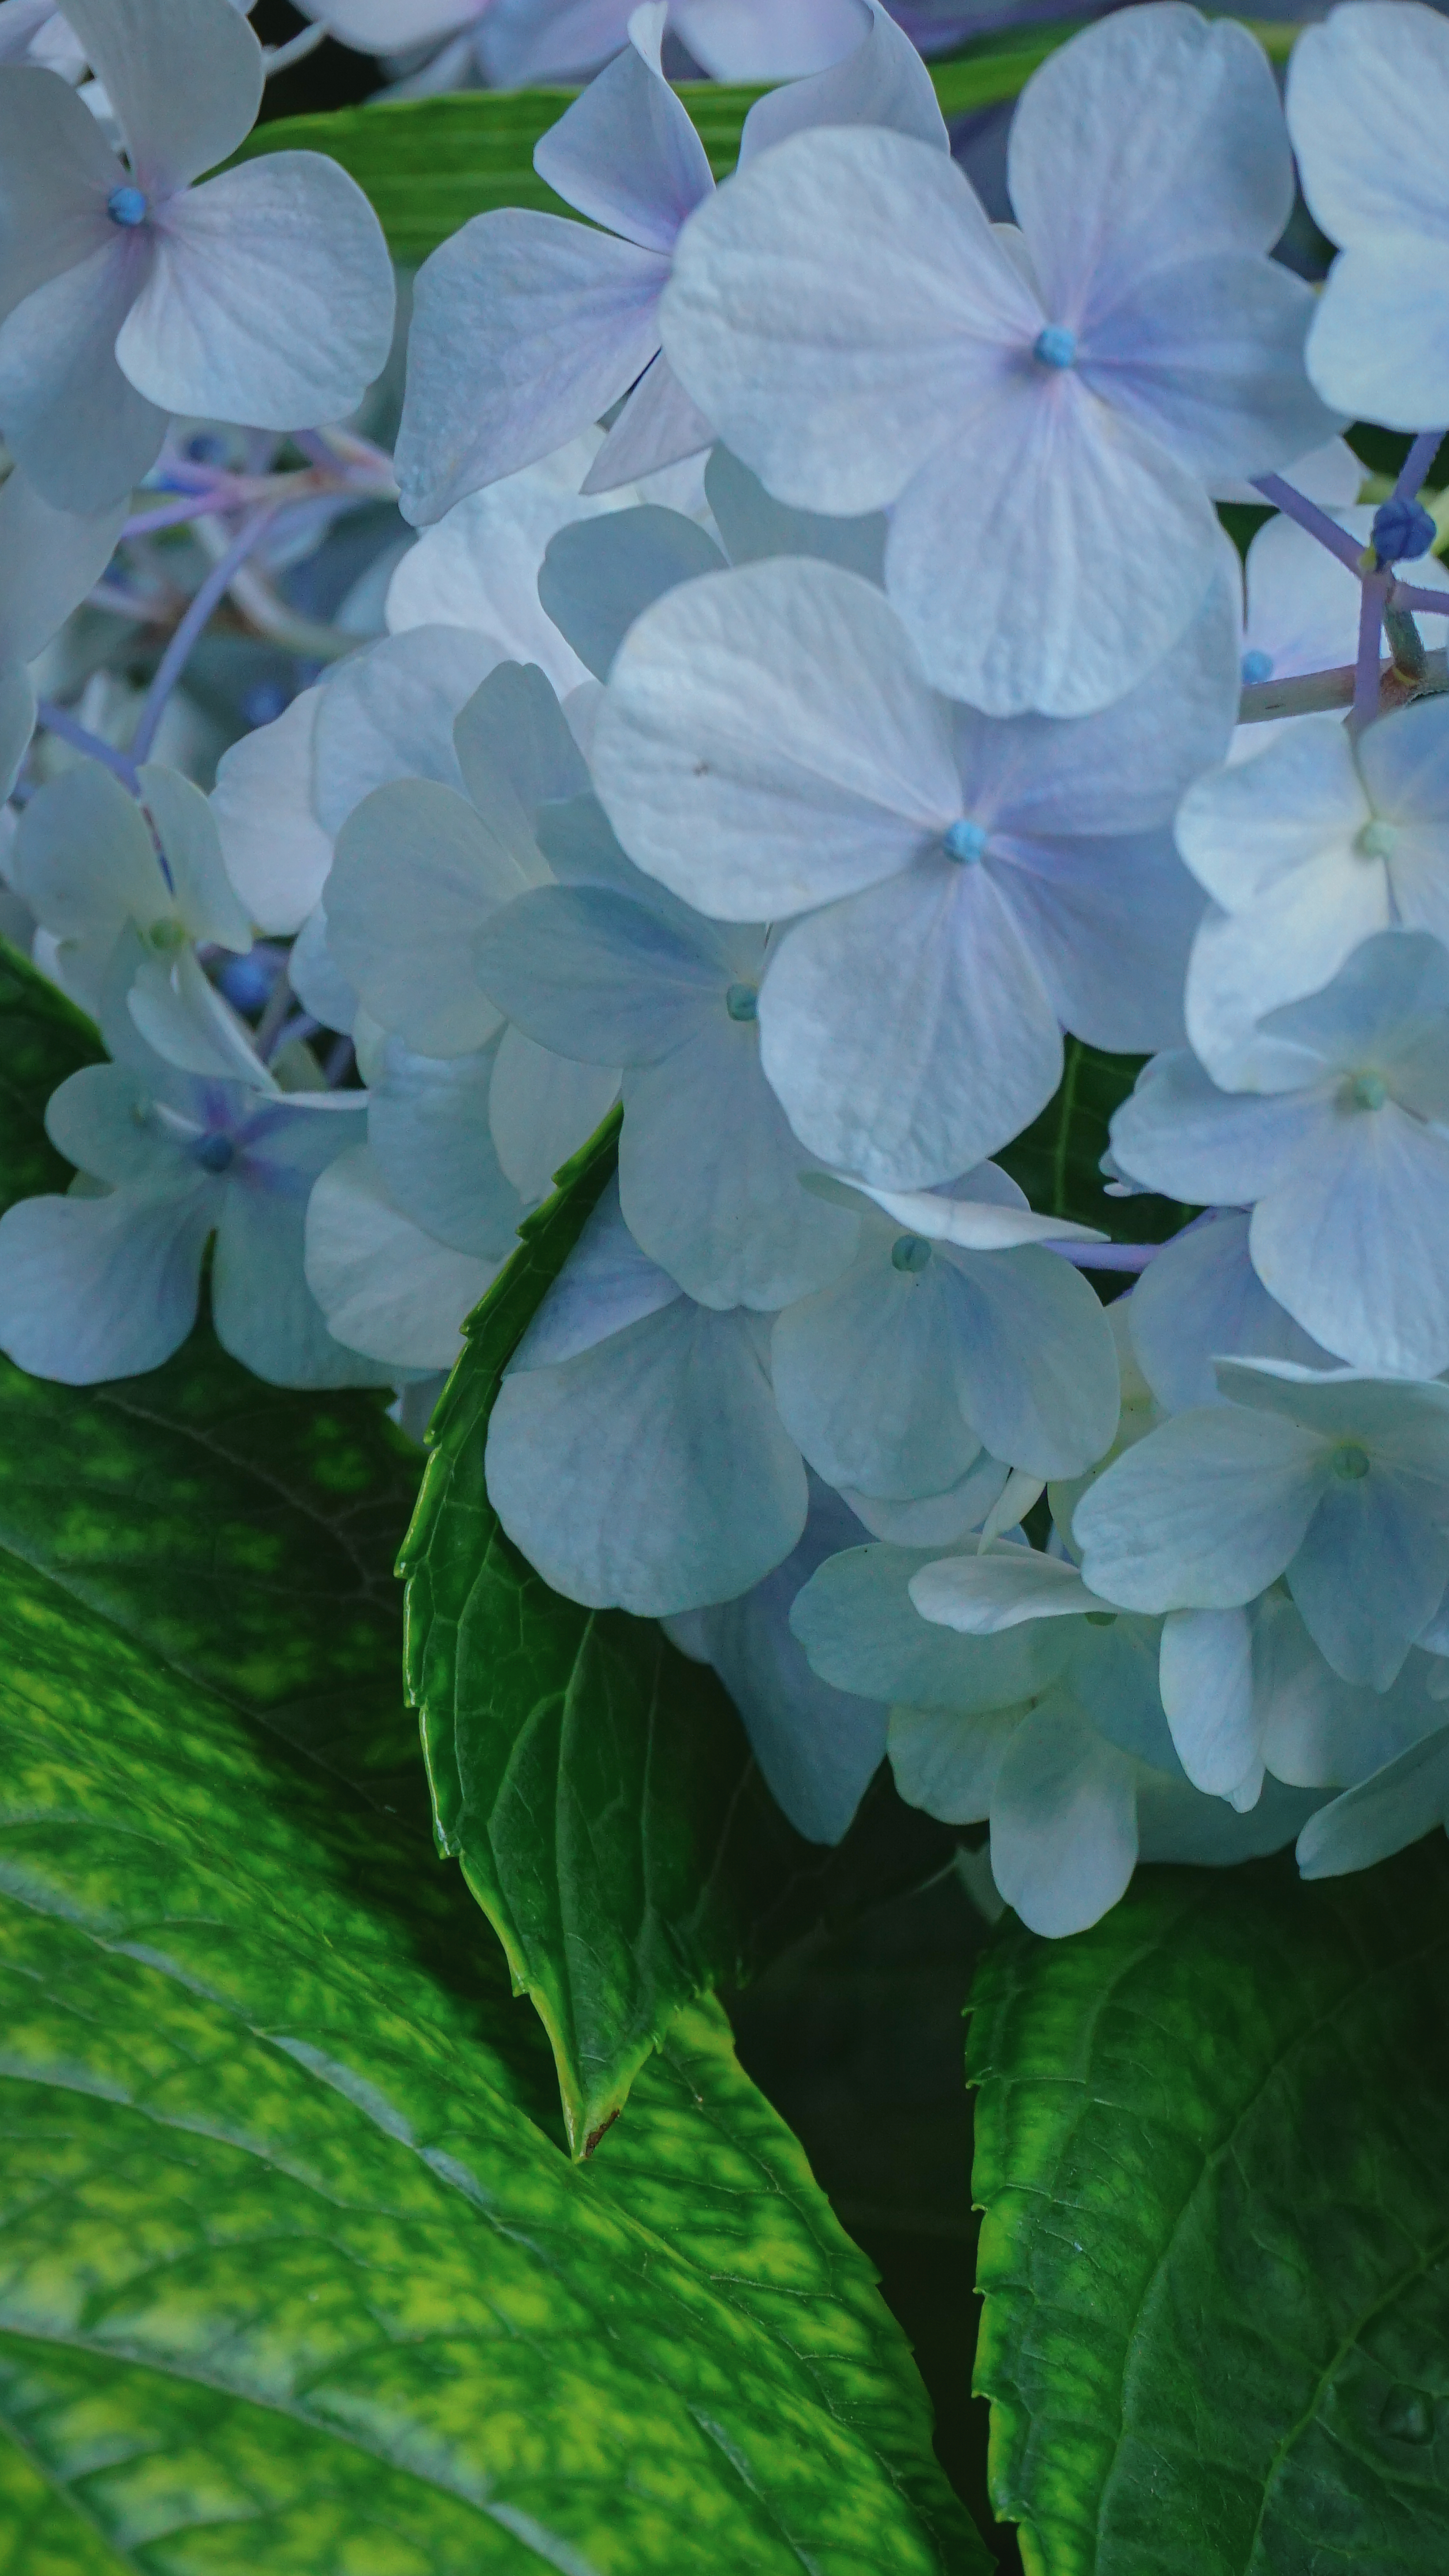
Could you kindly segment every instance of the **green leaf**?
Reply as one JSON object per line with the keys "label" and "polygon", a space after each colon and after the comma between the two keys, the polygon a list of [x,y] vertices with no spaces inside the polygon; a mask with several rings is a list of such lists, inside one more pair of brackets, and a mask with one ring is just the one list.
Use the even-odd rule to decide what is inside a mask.
{"label": "green leaf", "polygon": [[1125,1900],[1089,1933],[1053,1944],[1014,1928],[986,1955],[974,1987],[967,2074],[978,2087],[974,2192],[984,2211],[977,2285],[986,2293],[976,2384],[993,2401],[992,2486],[997,2513],[1018,2521],[1028,2576],[1440,2576],[1449,2554],[1449,1850],[1438,1835],[1373,1872],[1304,1886],[1286,1859],[1222,1871],[1140,1870]]}
{"label": "green leaf", "polygon": [[44,1110],[53,1091],[74,1071],[104,1058],[104,1049],[93,1025],[51,984],[43,979],[9,941],[0,937],[0,1212],[22,1196],[65,1189],[72,1169],[50,1142],[44,1127]]}
{"label": "green leaf", "polygon": [[1130,1093],[1145,1057],[1111,1055],[1070,1036],[1065,1039],[1063,1080],[1051,1102],[1029,1128],[994,1158],[1025,1191],[1034,1210],[1094,1226],[1120,1241],[1163,1241],[1176,1232],[1194,1211],[1152,1194],[1115,1198],[1107,1196],[1099,1161],[1109,1145],[1110,1118]]}
{"label": "green leaf", "polygon": [[681,2003],[718,1983],[740,1983],[810,1923],[926,1877],[950,1855],[950,1832],[898,1802],[883,1773],[843,1844],[834,1852],[804,1842],[787,1824],[762,1781],[733,1706],[712,1673],[680,1656],[654,1621],[585,1609],[552,1593],[503,1533],[487,1500],[483,1462],[487,1423],[503,1367],[549,1282],[556,1275],[615,1166],[613,1121],[561,1176],[559,1194],[524,1225],[524,1242],[468,1324],[466,1346],[435,1417],[419,1509],[406,1543],[408,1688],[421,1713],[439,1845],[454,1856],[503,1944],[518,1988],[531,1994],[554,2046],[569,2138],[586,2154],[626,2099],[631,2081]]}
{"label": "green leaf", "polygon": [[[238,158],[296,148],[320,151],[339,161],[365,190],[379,217],[395,260],[415,265],[475,214],[504,206],[532,207],[579,219],[535,174],[531,160],[536,143],[566,109],[574,92],[560,88],[504,93],[471,92],[277,120],[256,128]],[[1048,27],[931,67],[944,113],[949,119],[1017,95],[1034,69],[1078,24]],[[744,120],[763,88],[696,83],[681,88],[717,178],[734,169]]]}
{"label": "green leaf", "polygon": [[574,2167],[535,2116],[552,2090],[536,2024],[510,2001],[496,1950],[453,1875],[429,1865],[424,1844],[38,1574],[0,1559],[0,2129],[0,2559],[11,2576],[324,2576],[475,2576],[550,2567],[568,2576],[800,2576],[976,2576],[982,2551],[932,2469],[921,2403],[910,2404],[892,2327],[782,2134],[735,2069],[711,2018],[681,2032],[659,2075],[644,2078],[633,2165]]}

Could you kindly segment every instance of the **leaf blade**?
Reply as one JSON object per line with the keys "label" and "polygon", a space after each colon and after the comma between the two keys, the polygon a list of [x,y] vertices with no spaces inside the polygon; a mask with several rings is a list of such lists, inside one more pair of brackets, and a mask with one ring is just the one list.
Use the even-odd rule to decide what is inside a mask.
{"label": "leaf blade", "polygon": [[1449,2196],[1440,2149],[1449,2129],[1449,2032],[1441,1993],[1449,1932],[1449,1855],[1438,1837],[1378,1870],[1305,1888],[1284,1861],[1226,1872],[1144,1870],[1114,1914],[1074,1941],[1050,1945],[1014,1929],[985,1957],[973,1995],[967,2074],[977,2091],[975,2196],[984,2209],[978,2284],[986,2294],[976,2384],[993,2402],[991,2477],[997,2513],[1021,2523],[1024,2563],[1054,2576],[1286,2576],[1374,2566],[1411,2576],[1441,2564],[1449,2525],[1442,2428],[1449,2420]]}

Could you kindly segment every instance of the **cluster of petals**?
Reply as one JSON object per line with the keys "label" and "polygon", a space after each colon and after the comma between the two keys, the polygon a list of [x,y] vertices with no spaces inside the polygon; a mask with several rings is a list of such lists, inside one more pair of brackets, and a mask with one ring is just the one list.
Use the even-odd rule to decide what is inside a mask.
{"label": "cluster of petals", "polygon": [[[1449,410],[1438,131],[1449,103],[1449,28],[1415,0],[1350,0],[1296,43],[1285,111],[1254,37],[1169,0],[1115,13],[1058,49],[1026,87],[1010,135],[1011,224],[993,224],[956,162],[922,58],[880,1],[317,0],[317,15],[418,86],[598,73],[539,144],[537,171],[584,220],[506,209],[464,226],[419,277],[396,462],[401,499],[323,648],[223,752],[210,796],[153,742],[92,739],[51,693],[143,474],[181,461],[173,416],[280,437],[351,413],[391,348],[393,277],[375,217],[335,164],[287,153],[234,162],[261,97],[262,51],[231,0],[64,0],[74,64],[37,0],[0,4],[0,569],[3,919],[105,1040],[49,1103],[48,1135],[77,1178],[0,1217],[0,1346],[24,1368],[82,1385],[159,1366],[209,1303],[223,1346],[272,1384],[379,1386],[414,1430],[561,1164],[617,1118],[618,1166],[508,1364],[486,1431],[486,1488],[502,1528],[558,1594],[650,1618],[725,1680],[774,1796],[803,1834],[839,1841],[883,1760],[905,1800],[989,1838],[999,1893],[1048,1936],[1096,1921],[1145,1857],[1220,1865],[1293,1842],[1309,1875],[1362,1866],[1449,1816],[1449,702],[1412,619],[1449,613],[1439,497],[1412,489]],[[1149,1059],[1110,1124],[1114,1229],[1173,1237],[1129,1246],[1067,1219],[1068,1099],[1100,1053]],[[772,77],[723,184],[668,72],[683,49],[711,75]],[[1337,253],[1320,298],[1271,253],[1292,206],[1290,128],[1310,206]],[[1390,495],[1337,434],[1357,412],[1424,433]],[[1216,505],[1280,501],[1238,565]]]}

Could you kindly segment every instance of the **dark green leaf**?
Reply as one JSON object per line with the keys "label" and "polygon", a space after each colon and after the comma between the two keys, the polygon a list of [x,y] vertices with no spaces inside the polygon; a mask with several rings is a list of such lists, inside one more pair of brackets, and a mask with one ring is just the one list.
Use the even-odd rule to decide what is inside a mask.
{"label": "dark green leaf", "polygon": [[43,979],[9,942],[0,937],[0,1212],[22,1196],[66,1188],[72,1169],[50,1142],[44,1127],[44,1112],[51,1094],[72,1072],[105,1058],[98,1031],[53,985]]}
{"label": "dark green leaf", "polygon": [[1193,1211],[1153,1194],[1114,1199],[1106,1194],[1099,1160],[1108,1147],[1111,1116],[1130,1093],[1145,1057],[1110,1055],[1070,1036],[1065,1039],[1064,1078],[1052,1100],[1028,1129],[995,1158],[1026,1193],[1034,1210],[1093,1226],[1121,1241],[1163,1241],[1176,1232]]}
{"label": "dark green leaf", "polygon": [[[474,93],[401,101],[274,121],[255,129],[239,158],[288,148],[321,151],[338,160],[369,194],[397,261],[416,265],[462,224],[478,213],[504,206],[525,206],[571,216],[575,213],[535,175],[531,159],[537,142],[565,110],[573,91],[544,89],[509,93]],[[1037,65],[1075,28],[1074,24],[1040,29],[932,68],[944,115],[952,118],[1016,95]],[[763,91],[758,88],[689,83],[681,90],[718,178],[734,169],[745,115]]]}
{"label": "dark green leaf", "polygon": [[[987,1927],[954,1867],[928,1886],[880,1906],[834,1935],[815,1933],[773,1963],[747,1992],[727,1999],[741,2062],[795,2131],[838,2218],[879,2269],[884,2295],[908,2336],[937,2412],[937,2454],[978,2523],[987,2526],[987,2405],[970,2393],[978,2312],[974,2291],[977,2220],[970,2207],[971,2099],[962,2083],[962,2013]],[[1013,2530],[987,2529],[988,2542],[1020,2576]]]}
{"label": "dark green leaf", "polygon": [[1303,1886],[1286,1859],[1219,1872],[1140,1870],[1124,1901],[1089,1933],[1054,1944],[1014,1928],[986,1955],[974,1988],[967,2068],[977,2095],[974,2194],[984,2209],[978,2279],[986,2299],[976,2381],[993,2402],[992,2483],[997,2513],[1022,2522],[1022,2555],[1033,2576],[1438,2576],[1449,2560],[1449,1851],[1438,1835],[1371,1873]]}
{"label": "dark green leaf", "polygon": [[418,1841],[38,1574],[0,1559],[0,2131],[0,2560],[16,2576],[324,2576],[523,2576],[543,2563],[570,2576],[800,2576],[976,2576],[981,2549],[931,2469],[922,2404],[910,2401],[893,2329],[785,2138],[732,2065],[714,2016],[698,2017],[641,2083],[640,2139],[616,2171],[574,2167],[535,2121],[546,2075],[536,2024],[510,2001],[497,1952],[459,1886]]}
{"label": "dark green leaf", "polygon": [[682,2001],[720,1982],[739,1983],[811,1922],[926,1875],[950,1853],[950,1833],[898,1801],[883,1775],[838,1851],[806,1844],[787,1824],[764,1786],[731,1703],[713,1675],[676,1653],[655,1622],[582,1608],[553,1594],[501,1531],[487,1499],[483,1461],[487,1422],[503,1366],[614,1168],[612,1125],[568,1169],[557,1197],[525,1224],[525,1241],[468,1325],[466,1346],[435,1419],[422,1495],[401,1563],[408,1577],[408,1689],[421,1711],[437,1829],[502,1940],[518,1987],[532,1995],[554,2045],[569,2134],[585,2153],[625,2100],[633,2077]]}

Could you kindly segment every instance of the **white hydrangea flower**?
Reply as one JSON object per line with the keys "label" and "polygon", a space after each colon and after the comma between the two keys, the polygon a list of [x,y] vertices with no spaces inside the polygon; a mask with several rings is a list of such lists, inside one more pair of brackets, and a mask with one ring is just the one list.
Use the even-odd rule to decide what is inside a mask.
{"label": "white hydrangea flower", "polygon": [[934,682],[991,713],[1087,714],[1140,683],[1184,632],[1212,580],[1219,535],[1207,487],[1226,476],[1261,474],[1316,447],[1333,426],[1302,370],[1312,292],[1267,255],[1292,207],[1292,160],[1270,68],[1245,30],[1160,0],[1087,29],[1033,73],[1012,122],[1008,176],[1020,234],[991,225],[965,176],[948,160],[886,130],[800,134],[699,206],[682,234],[661,312],[667,359],[715,428],[784,501],[853,513],[893,504],[886,581]]}
{"label": "white hydrangea flower", "polygon": [[1217,578],[1193,625],[1150,684],[1094,718],[993,720],[934,693],[889,602],[864,579],[825,563],[770,559],[675,588],[635,623],[617,657],[592,741],[595,783],[626,850],[651,875],[714,918],[795,921],[775,949],[759,1002],[764,1065],[799,1138],[826,1163],[884,1185],[929,1186],[986,1159],[1040,1111],[1061,1078],[1061,1026],[1108,1049],[1150,1048],[1179,1024],[1182,968],[1201,902],[1172,845],[1169,820],[1187,782],[1227,748],[1238,699],[1236,573],[1219,554]]}
{"label": "white hydrangea flower", "polygon": [[1308,347],[1309,370],[1327,401],[1398,430],[1428,428],[1449,420],[1449,291],[1443,271],[1449,241],[1449,187],[1441,141],[1449,103],[1449,28],[1437,12],[1412,0],[1345,0],[1321,26],[1305,29],[1294,48],[1288,77],[1287,114],[1305,195],[1316,222],[1340,249],[1314,316]]}
{"label": "white hydrangea flower", "polygon": [[393,323],[393,274],[379,224],[362,192],[334,161],[307,152],[265,156],[194,188],[191,183],[235,150],[252,126],[264,86],[262,50],[246,19],[222,0],[67,0],[67,18],[103,86],[128,156],[120,162],[88,109],[55,73],[27,66],[0,67],[0,427],[11,450],[45,496],[64,509],[93,510],[129,491],[155,460],[173,412],[291,430],[337,419],[354,409],[387,360]]}
{"label": "white hydrangea flower", "polygon": [[[437,519],[464,495],[558,448],[627,397],[587,478],[593,492],[632,480],[707,447],[713,432],[674,376],[660,346],[659,307],[682,224],[715,187],[704,145],[660,69],[665,0],[647,0],[629,19],[629,44],[540,141],[533,158],[538,172],[590,225],[523,209],[502,209],[476,217],[430,256],[419,276],[397,467],[406,516],[421,524]],[[805,122],[890,122],[947,150],[944,124],[924,64],[876,0],[870,0],[870,24],[847,61],[753,107],[739,146],[742,162]]]}
{"label": "white hydrangea flower", "polygon": [[1363,943],[1324,991],[1268,1015],[1257,1091],[1223,1091],[1185,1051],[1156,1058],[1111,1123],[1113,1159],[1131,1179],[1191,1204],[1252,1205],[1248,1247],[1260,1280],[1299,1325],[1327,1350],[1361,1368],[1430,1376],[1449,1366],[1449,954],[1425,932],[1385,931]]}

